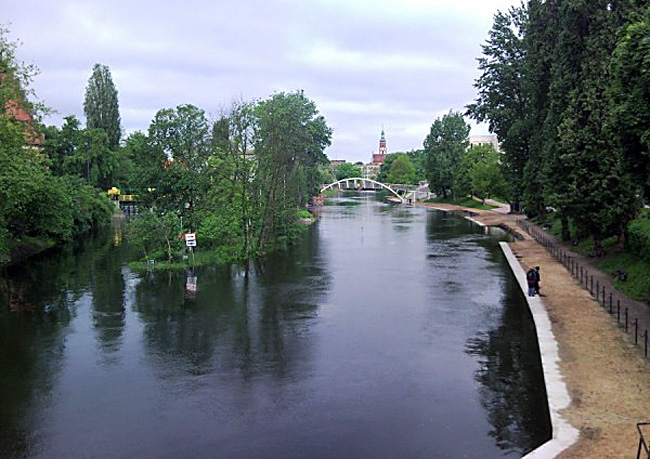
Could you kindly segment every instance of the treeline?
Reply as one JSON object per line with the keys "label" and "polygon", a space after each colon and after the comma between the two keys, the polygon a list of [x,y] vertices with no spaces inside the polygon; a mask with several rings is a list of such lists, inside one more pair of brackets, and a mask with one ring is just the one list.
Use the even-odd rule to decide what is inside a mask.
{"label": "treeline", "polygon": [[29,102],[28,98],[31,94],[29,85],[35,69],[18,62],[15,57],[16,45],[6,39],[6,29],[0,29],[0,264],[7,263],[13,258],[28,254],[71,240],[75,235],[89,230],[107,221],[111,213],[111,205],[106,196],[87,182],[68,165],[59,168],[43,146],[42,126],[38,123],[38,114],[43,112],[41,106]]}
{"label": "treeline", "polygon": [[507,194],[505,181],[502,171],[501,154],[491,144],[471,146],[469,140],[470,127],[465,121],[463,114],[451,111],[433,123],[427,136],[424,141],[423,159],[430,189],[439,199],[461,199],[471,196],[477,196],[484,199],[489,198],[502,197]]}
{"label": "treeline", "polygon": [[136,131],[123,140],[117,91],[108,66],[98,64],[94,66],[86,88],[83,107],[86,127],[75,116],[68,116],[61,127],[43,126],[39,120],[47,109],[28,100],[35,94],[28,88],[36,70],[15,60],[15,44],[6,40],[7,30],[0,31],[0,264],[9,261],[13,250],[31,244],[47,247],[68,241],[77,235],[107,222],[114,207],[106,192],[116,186],[120,193],[136,195],[141,217],[134,219],[128,234],[145,259],[182,260],[186,253],[182,232],[198,232],[198,246],[209,261],[244,259],[285,246],[295,240],[300,230],[297,222],[310,198],[317,193],[329,163],[323,151],[330,143],[332,132],[312,102],[301,92],[276,94],[266,100],[235,103],[215,121],[209,121],[203,110],[191,105],[158,110],[146,133]]}
{"label": "treeline", "polygon": [[423,150],[414,150],[406,152],[395,152],[387,155],[384,163],[381,165],[377,179],[380,182],[384,183],[407,184],[417,184],[422,181],[426,180],[426,157]]}
{"label": "treeline", "polygon": [[650,77],[646,67],[650,54],[650,11],[644,1],[566,0],[529,0],[525,5],[497,15],[479,61],[480,76],[477,80],[478,98],[468,109],[468,114],[478,121],[487,121],[492,132],[498,134],[503,152],[501,160],[506,181],[508,198],[516,209],[520,205],[528,215],[543,219],[549,206],[555,209],[561,220],[563,240],[593,235],[595,252],[602,253],[601,240],[612,235],[625,236],[628,223],[635,217],[650,189]]}
{"label": "treeline", "polygon": [[275,94],[266,100],[234,103],[229,110],[213,122],[209,122],[203,110],[189,104],[157,112],[146,133],[136,132],[127,138],[124,147],[133,163],[133,173],[129,182],[131,190],[138,195],[141,212],[131,225],[130,237],[146,258],[162,258],[173,262],[183,256],[185,243],[179,236],[182,232],[197,232],[198,246],[208,251],[219,261],[249,258],[288,245],[299,233],[297,222],[301,212],[323,182],[322,174],[328,162],[323,150],[330,144],[332,132],[312,101],[301,92]]}

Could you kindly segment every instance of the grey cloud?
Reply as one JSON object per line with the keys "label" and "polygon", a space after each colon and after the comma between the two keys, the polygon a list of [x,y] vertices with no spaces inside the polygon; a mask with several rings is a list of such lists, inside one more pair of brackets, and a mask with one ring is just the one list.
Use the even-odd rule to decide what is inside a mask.
{"label": "grey cloud", "polygon": [[[264,98],[277,91],[302,89],[315,101],[335,132],[328,156],[368,161],[377,144],[382,124],[386,127],[389,150],[419,149],[433,119],[451,109],[460,110],[475,97],[472,84],[477,75],[476,61],[492,21],[490,15],[469,14],[467,6],[463,10],[441,9],[420,14],[414,9],[404,8],[401,1],[345,2],[341,0],[209,1],[190,0],[182,3],[170,1],[61,1],[27,0],[9,3],[4,12],[10,21],[11,35],[24,41],[18,57],[37,64],[43,72],[34,83],[37,94],[60,113],[50,120],[57,124],[67,113],[82,117],[83,93],[94,62],[109,64],[119,93],[123,125],[126,130],[146,129],[156,110],[191,102],[213,115],[236,99]],[[502,8],[509,0],[487,0],[479,4],[486,12],[490,3]]]}

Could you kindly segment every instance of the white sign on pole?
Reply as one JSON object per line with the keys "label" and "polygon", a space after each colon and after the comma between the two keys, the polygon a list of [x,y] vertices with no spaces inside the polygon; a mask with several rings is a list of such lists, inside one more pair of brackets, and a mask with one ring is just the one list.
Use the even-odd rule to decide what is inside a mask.
{"label": "white sign on pole", "polygon": [[187,247],[194,247],[197,245],[196,242],[196,233],[185,233],[184,235]]}

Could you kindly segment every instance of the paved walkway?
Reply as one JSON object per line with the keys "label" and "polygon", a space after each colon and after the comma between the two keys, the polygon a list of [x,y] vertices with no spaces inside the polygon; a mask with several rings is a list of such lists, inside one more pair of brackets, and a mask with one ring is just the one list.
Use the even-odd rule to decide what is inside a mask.
{"label": "paved walkway", "polygon": [[[643,349],[633,344],[633,337],[616,325],[616,320],[591,295],[549,251],[517,225],[518,216],[436,203],[420,205],[450,211],[470,212],[473,219],[489,226],[498,226],[519,233],[521,239],[510,244],[512,251],[524,269],[533,266],[541,266],[543,303],[548,313],[559,348],[560,370],[569,391],[571,403],[561,414],[581,433],[578,442],[558,457],[568,458],[607,458],[634,457],[638,446],[637,422],[647,421],[650,417],[650,361],[643,357]],[[596,277],[607,285],[612,279],[604,273],[598,274],[593,270]]]}

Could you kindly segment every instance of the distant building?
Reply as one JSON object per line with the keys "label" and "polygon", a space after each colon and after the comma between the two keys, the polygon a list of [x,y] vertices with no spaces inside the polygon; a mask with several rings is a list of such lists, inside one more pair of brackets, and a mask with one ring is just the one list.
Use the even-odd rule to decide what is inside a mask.
{"label": "distant building", "polygon": [[342,164],[346,163],[347,161],[343,159],[334,159],[329,161],[332,167],[337,167]]}
{"label": "distant building", "polygon": [[387,153],[386,140],[384,131],[382,128],[381,135],[379,145],[379,153],[373,154],[372,161],[372,165],[378,166],[384,163],[386,158]]}
{"label": "distant building", "polygon": [[362,166],[361,167],[362,176],[364,179],[368,179],[375,180],[379,174],[380,166],[381,165],[377,165],[370,164]]}
{"label": "distant building", "polygon": [[469,137],[470,147],[486,145],[491,144],[498,152],[500,149],[497,137],[494,133],[489,135],[472,135]]}
{"label": "distant building", "polygon": [[31,105],[27,101],[24,91],[20,87],[18,80],[14,77],[8,76],[8,73],[0,73],[0,83],[4,84],[8,83],[10,98],[5,101],[4,107],[0,107],[0,112],[4,112],[8,117],[20,122],[23,126],[23,131],[26,142],[35,147],[41,146],[42,141],[42,135],[36,129],[33,117]]}

